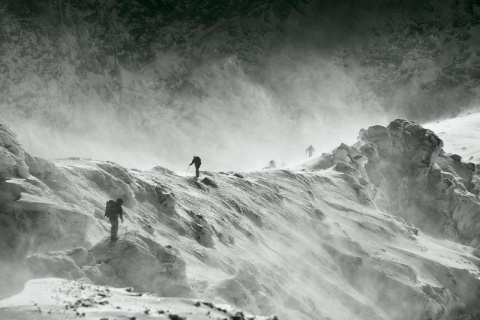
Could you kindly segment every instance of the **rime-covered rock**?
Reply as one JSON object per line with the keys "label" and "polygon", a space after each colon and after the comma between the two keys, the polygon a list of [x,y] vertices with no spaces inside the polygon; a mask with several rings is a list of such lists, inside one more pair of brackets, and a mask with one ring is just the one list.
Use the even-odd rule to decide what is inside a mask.
{"label": "rime-covered rock", "polygon": [[189,296],[190,292],[186,279],[186,265],[179,252],[170,246],[165,247],[147,238],[136,234],[123,236],[117,241],[112,243],[108,237],[104,239],[92,247],[91,251],[97,262],[105,264],[114,270],[117,280],[125,286],[130,286],[134,287],[138,290],[152,292],[162,295]]}
{"label": "rime-covered rock", "polygon": [[28,170],[29,169],[25,162],[25,152],[16,139],[13,132],[11,132],[8,128],[1,124],[0,125],[0,181],[8,179],[13,177],[22,178],[28,178],[29,175]]}
{"label": "rime-covered rock", "polygon": [[397,118],[386,127],[376,125],[360,131],[357,143],[350,147],[343,144],[329,154],[325,154],[307,167],[314,171],[333,167],[337,171],[342,172],[357,193],[359,200],[364,199],[363,203],[373,201],[379,206],[406,219],[420,229],[430,233],[446,236],[478,247],[480,243],[480,206],[478,199],[480,179],[476,176],[476,164],[462,162],[461,156],[445,154],[442,149],[443,141],[432,131],[421,126],[415,122]]}
{"label": "rime-covered rock", "polygon": [[36,254],[28,257],[27,262],[29,269],[35,277],[47,277],[52,276],[73,279],[86,278],[99,285],[122,286],[132,286],[138,290],[152,292],[162,295],[189,296],[190,292],[186,279],[186,265],[179,252],[171,246],[164,247],[149,239],[135,234],[120,238],[117,242],[112,242],[107,237],[95,245],[88,251],[83,248],[78,248],[67,251],[59,251]]}
{"label": "rime-covered rock", "polygon": [[[385,193],[389,200],[387,209],[407,219],[421,229],[436,234],[447,234],[454,239],[461,239],[469,244],[478,245],[478,230],[480,230],[480,220],[474,212],[480,209],[480,205],[471,192],[474,188],[473,179],[475,171],[475,165],[461,162],[459,158],[448,156],[442,153],[443,142],[437,135],[430,130],[424,128],[412,121],[397,119],[390,123],[387,128],[372,127],[367,130],[368,134],[367,140],[363,142],[362,149],[366,151],[368,144],[374,144],[378,152],[378,158],[369,154],[369,162],[367,166],[368,173],[381,191]],[[383,179],[379,184],[378,171],[382,173]],[[461,221],[471,221],[468,225]]]}

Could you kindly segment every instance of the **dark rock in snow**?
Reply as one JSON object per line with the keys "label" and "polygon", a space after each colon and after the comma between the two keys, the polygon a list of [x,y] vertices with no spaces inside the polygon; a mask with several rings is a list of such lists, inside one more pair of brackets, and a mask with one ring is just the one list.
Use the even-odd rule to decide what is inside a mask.
{"label": "dark rock in snow", "polygon": [[201,182],[211,187],[218,188],[218,183],[217,185],[216,181],[211,178],[207,177],[205,177]]}
{"label": "dark rock in snow", "polygon": [[456,154],[452,154],[451,156],[450,154],[450,158],[457,162],[461,162],[462,161],[462,157],[461,156]]}

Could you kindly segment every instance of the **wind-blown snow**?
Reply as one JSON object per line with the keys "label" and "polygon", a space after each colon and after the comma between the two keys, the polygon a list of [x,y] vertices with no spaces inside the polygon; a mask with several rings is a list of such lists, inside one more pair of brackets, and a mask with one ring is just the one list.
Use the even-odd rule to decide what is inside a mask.
{"label": "wind-blown snow", "polygon": [[436,132],[442,139],[445,143],[445,151],[462,156],[463,160],[476,163],[480,163],[480,117],[480,113],[469,113],[459,117],[427,124],[424,126]]}
{"label": "wind-blown snow", "polygon": [[207,170],[253,170],[273,159],[290,164],[302,157],[307,146],[312,144],[323,153],[354,136],[358,127],[384,122],[387,117],[408,117],[422,122],[457,114],[474,107],[478,103],[480,82],[480,58],[477,54],[480,41],[479,2],[474,0],[417,1],[377,0],[309,1],[304,0],[230,1],[207,0],[203,1],[45,1],[17,0],[0,3],[0,110],[3,120],[12,126],[32,154],[48,158],[73,156],[114,161],[128,167],[148,168],[160,162],[173,170],[184,170],[184,160],[195,154],[208,155]]}
{"label": "wind-blown snow", "polygon": [[[87,285],[128,286],[162,296],[185,297],[232,305],[254,314],[263,315],[275,314],[281,319],[475,319],[480,316],[480,262],[474,226],[461,226],[466,217],[473,220],[470,212],[454,210],[452,218],[447,208],[441,221],[456,223],[457,238],[449,234],[450,241],[433,238],[407,221],[412,215],[402,215],[398,206],[410,204],[415,195],[401,191],[396,183],[399,172],[405,172],[410,182],[419,184],[414,191],[427,204],[434,203],[423,184],[430,176],[440,174],[436,197],[447,203],[469,198],[471,209],[478,202],[470,167],[440,153],[442,143],[434,134],[412,122],[397,119],[386,128],[377,126],[361,131],[359,143],[351,147],[343,145],[332,152],[312,159],[296,168],[263,170],[245,173],[204,171],[199,179],[181,176],[161,167],[143,171],[124,168],[114,163],[81,159],[65,159],[52,162],[31,156],[22,150],[8,130],[2,131],[1,147],[4,157],[1,186],[0,237],[16,239],[12,242],[3,241],[1,261],[3,287],[12,287],[19,271],[24,272],[23,278],[53,276],[74,279]],[[125,200],[126,216],[120,232],[120,240],[109,250],[108,243],[109,223],[102,217],[106,199],[119,197]],[[0,316],[8,316],[12,311],[32,319],[31,303],[51,305],[38,299],[13,298],[0,303]],[[442,172],[435,166],[454,166],[447,175],[455,180],[447,193],[443,188]],[[27,285],[23,295],[39,293],[33,286],[60,286],[57,282],[35,280]],[[87,308],[80,310],[92,318],[96,311]],[[17,169],[28,167],[29,177]],[[420,222],[433,218],[425,215]],[[53,310],[52,318],[60,314]]]}

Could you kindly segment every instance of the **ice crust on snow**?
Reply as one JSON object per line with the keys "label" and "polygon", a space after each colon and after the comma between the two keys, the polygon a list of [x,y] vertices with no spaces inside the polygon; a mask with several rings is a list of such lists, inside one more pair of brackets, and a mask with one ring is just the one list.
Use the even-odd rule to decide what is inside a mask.
{"label": "ice crust on snow", "polygon": [[[480,317],[480,281],[478,193],[476,166],[444,152],[442,140],[433,132],[411,121],[397,119],[386,127],[376,126],[361,130],[356,144],[349,146],[343,144],[331,152],[310,159],[297,167],[245,173],[204,173],[202,178],[183,177],[160,167],[145,171],[124,168],[114,163],[82,159],[47,160],[34,157],[24,151],[8,130],[1,130],[0,144],[8,156],[2,157],[0,204],[1,281],[9,287],[21,269],[25,278],[52,276],[75,280],[70,285],[104,285],[112,287],[130,286],[159,296],[199,298],[222,304],[229,304],[255,314],[276,314],[281,319],[473,319]],[[120,197],[125,201],[125,222],[120,229],[120,240],[112,245],[108,239],[109,225],[103,216],[106,200]],[[0,302],[0,316],[14,311],[14,297]],[[45,282],[32,283],[55,287],[57,281]],[[31,293],[33,285],[28,285],[23,294]]]}

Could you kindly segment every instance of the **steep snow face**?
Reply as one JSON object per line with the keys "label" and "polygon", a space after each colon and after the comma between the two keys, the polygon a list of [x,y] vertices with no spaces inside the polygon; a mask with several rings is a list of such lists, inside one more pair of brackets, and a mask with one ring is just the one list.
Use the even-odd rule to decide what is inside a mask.
{"label": "steep snow face", "polygon": [[[145,171],[126,169],[114,163],[77,159],[48,161],[23,154],[30,176],[12,174],[2,184],[0,238],[7,254],[2,254],[2,284],[13,280],[23,262],[32,277],[55,276],[78,280],[91,285],[128,286],[160,295],[206,299],[218,303],[227,303],[252,313],[263,315],[276,314],[281,319],[475,319],[480,317],[480,262],[474,213],[465,204],[474,206],[478,197],[471,192],[475,189],[470,166],[441,153],[442,141],[432,132],[412,122],[397,119],[387,127],[376,126],[360,132],[360,141],[352,147],[342,145],[331,153],[310,160],[298,168],[276,169],[245,173],[203,171],[199,179],[182,176],[160,167]],[[110,226],[103,216],[106,199],[124,198],[126,215],[118,243],[110,244],[107,238]],[[451,240],[433,238],[422,231],[434,230],[421,223],[430,220],[450,221],[459,236],[450,235]],[[0,303],[0,316],[22,311],[18,306],[19,297]],[[429,212],[418,220],[404,221],[421,215],[423,209],[436,207],[435,200],[447,204],[443,207],[454,211]],[[444,188],[446,178],[451,180],[450,188]],[[401,214],[403,205],[405,210],[416,214]],[[32,292],[32,281],[24,295]],[[3,134],[1,139],[8,140],[12,136]]]}

